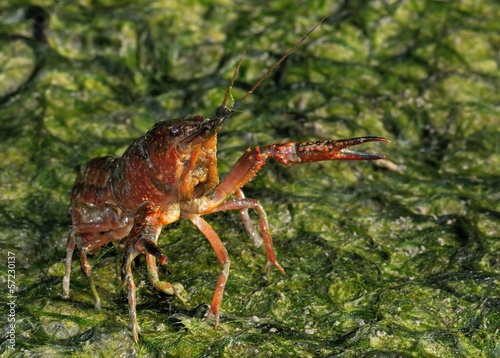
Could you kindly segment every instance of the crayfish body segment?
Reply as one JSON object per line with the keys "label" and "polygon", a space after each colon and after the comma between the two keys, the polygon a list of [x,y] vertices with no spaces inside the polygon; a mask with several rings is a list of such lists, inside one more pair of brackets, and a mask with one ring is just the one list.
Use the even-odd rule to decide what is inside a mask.
{"label": "crayfish body segment", "polygon": [[[286,166],[303,163],[330,160],[373,160],[385,158],[384,155],[355,152],[350,147],[367,142],[388,142],[386,138],[372,136],[335,140],[298,143],[290,142],[247,149],[220,184],[217,166],[217,134],[233,113],[283,59],[287,57],[319,24],[280,59],[270,69],[232,109],[225,106],[238,69],[237,68],[222,103],[217,109],[214,118],[206,118],[199,116],[157,123],[143,136],[134,141],[121,157],[101,157],[90,160],[81,170],[73,185],[70,208],[72,227],[68,237],[66,259],[66,269],[63,281],[63,296],[68,298],[72,258],[76,247],[82,269],[89,283],[94,299],[96,308],[100,308],[100,299],[92,278],[92,268],[86,255],[96,253],[103,246],[111,242],[118,243],[125,248],[121,268],[122,284],[127,287],[132,334],[137,343],[139,331],[136,313],[136,289],[132,269],[132,262],[137,255],[145,255],[149,281],[155,289],[183,300],[182,289],[177,285],[159,279],[157,261],[163,265],[167,258],[158,245],[158,237],[163,227],[183,218],[189,219],[209,241],[222,268],[207,316],[214,315],[216,328],[219,322],[219,312],[225,287],[229,274],[230,260],[227,252],[218,235],[202,216],[220,211],[233,210],[239,211],[246,230],[256,245],[264,244],[268,264],[284,274],[284,270],[277,261],[264,209],[258,200],[246,198],[241,190],[271,158]],[[249,208],[258,214],[259,231],[255,229],[248,215]]]}

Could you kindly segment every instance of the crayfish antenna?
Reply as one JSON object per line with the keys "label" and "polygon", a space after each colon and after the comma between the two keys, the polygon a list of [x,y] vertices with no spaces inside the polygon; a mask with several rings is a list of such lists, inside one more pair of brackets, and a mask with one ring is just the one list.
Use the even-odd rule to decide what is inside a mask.
{"label": "crayfish antenna", "polygon": [[[268,70],[254,85],[242,98],[234,103],[233,110],[238,108],[246,99],[246,98],[252,94],[255,89],[259,87],[262,83],[275,69],[278,66],[292,53],[306,40],[309,36],[328,16],[324,16],[316,25],[293,46],[277,61],[271,66]],[[230,86],[229,85],[228,91],[231,89],[234,82],[234,75],[233,79]],[[226,95],[223,104],[225,104],[228,96],[228,92],[226,92]],[[241,59],[235,72],[235,76],[241,63]]]}
{"label": "crayfish antenna", "polygon": [[233,74],[233,76],[229,85],[227,89],[223,100],[221,104],[221,107],[226,107],[226,104],[231,92],[233,86],[235,81],[241,65],[245,56],[245,52],[244,52],[241,57]]}

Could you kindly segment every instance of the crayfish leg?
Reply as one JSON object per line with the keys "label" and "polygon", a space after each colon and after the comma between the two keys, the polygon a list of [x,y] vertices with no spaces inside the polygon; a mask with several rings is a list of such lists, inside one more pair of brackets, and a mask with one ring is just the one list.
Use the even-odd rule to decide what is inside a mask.
{"label": "crayfish leg", "polygon": [[244,211],[248,211],[248,209],[252,209],[256,211],[258,215],[260,232],[262,236],[268,264],[268,267],[273,266],[282,274],[286,274],[284,270],[278,262],[276,256],[267,218],[267,215],[261,203],[257,200],[243,197],[238,199],[232,199],[225,202],[221,205],[211,210],[211,213],[220,211],[233,210]]}
{"label": "crayfish leg", "polygon": [[[255,228],[251,220],[248,212],[248,208],[238,210],[246,231],[251,240],[252,240],[255,247],[259,247],[262,245],[263,241],[262,237],[259,232]],[[245,199],[245,195],[241,189],[237,189],[234,194],[238,199]]]}
{"label": "crayfish leg", "polygon": [[95,286],[94,279],[93,281],[92,274],[92,267],[89,261],[85,250],[79,250],[79,256],[82,270],[84,273],[86,277],[92,294],[94,298],[94,305],[97,310],[100,310],[101,306],[101,303],[99,295]]}
{"label": "crayfish leg", "polygon": [[165,262],[166,258],[156,244],[156,241],[161,229],[157,224],[158,208],[148,201],[141,204],[134,217],[134,223],[130,231],[129,235],[121,241],[125,245],[121,268],[121,273],[122,285],[127,288],[128,294],[129,310],[129,314],[131,325],[132,335],[135,342],[138,343],[139,326],[137,320],[136,306],[137,302],[137,292],[132,269],[133,260],[140,254],[145,254],[149,251],[155,251],[155,255],[159,256],[161,261]]}
{"label": "crayfish leg", "polygon": [[226,249],[218,236],[211,226],[203,219],[198,215],[189,215],[188,217],[191,221],[204,235],[211,245],[216,255],[219,262],[222,267],[222,271],[218,279],[210,308],[205,317],[207,318],[214,313],[215,318],[215,328],[217,328],[219,323],[220,309],[227,280],[229,274],[230,260]]}
{"label": "crayfish leg", "polygon": [[94,299],[94,305],[96,309],[101,309],[101,301],[92,276],[92,267],[86,253],[96,248],[98,248],[116,239],[117,235],[128,228],[119,228],[115,230],[111,230],[101,235],[96,236],[82,245],[81,243],[82,239],[79,235],[82,235],[86,233],[77,233],[78,231],[74,227],[70,232],[68,236],[65,273],[63,280],[63,298],[69,298],[69,291],[71,270],[72,258],[75,247],[76,247],[79,257],[82,270],[87,280]]}
{"label": "crayfish leg", "polygon": [[181,284],[177,283],[172,284],[166,281],[162,281],[159,279],[158,270],[156,262],[156,257],[146,252],[146,262],[147,266],[148,278],[152,286],[158,291],[162,292],[166,294],[175,296],[183,302],[187,302],[186,293],[184,288]]}
{"label": "crayfish leg", "polygon": [[138,340],[139,326],[137,320],[136,308],[137,300],[137,293],[132,268],[132,263],[135,257],[141,254],[145,254],[148,271],[148,277],[154,288],[167,294],[174,295],[183,300],[183,298],[181,294],[182,290],[167,282],[159,281],[158,269],[156,263],[157,258],[162,265],[166,262],[166,256],[158,246],[157,241],[163,225],[176,221],[179,217],[179,211],[175,206],[171,211],[166,210],[167,214],[163,213],[159,207],[149,201],[145,201],[139,207],[134,216],[134,222],[129,235],[122,240],[124,247],[124,255],[122,260],[121,271],[122,285],[127,287],[128,292],[129,312],[133,339],[137,344]]}
{"label": "crayfish leg", "polygon": [[127,251],[123,258],[121,271],[122,281],[122,285],[127,286],[129,307],[129,314],[131,325],[132,335],[135,343],[138,343],[138,338],[139,326],[137,321],[136,306],[137,297],[136,294],[136,287],[132,270],[132,263],[134,259],[138,254],[138,252],[131,252],[127,255]]}
{"label": "crayfish leg", "polygon": [[72,259],[75,247],[75,237],[74,232],[72,229],[68,235],[65,264],[65,274],[62,281],[63,291],[62,297],[66,299],[69,298],[69,291],[71,275],[71,271]]}

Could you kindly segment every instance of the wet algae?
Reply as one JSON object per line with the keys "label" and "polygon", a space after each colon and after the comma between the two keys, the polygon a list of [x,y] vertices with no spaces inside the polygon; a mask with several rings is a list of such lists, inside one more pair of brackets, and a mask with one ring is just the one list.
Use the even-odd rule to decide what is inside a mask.
{"label": "wet algae", "polygon": [[[0,264],[3,302],[15,301],[14,317],[8,304],[0,307],[2,357],[64,356],[239,357],[257,356],[326,357],[500,357],[500,278],[499,243],[500,229],[499,32],[500,7],[495,1],[417,1],[303,2],[276,1],[269,5],[209,1],[185,5],[162,2],[43,2],[37,7],[14,1],[0,14],[0,164]],[[103,309],[95,311],[87,282],[74,261],[70,300],[60,298],[66,238],[71,223],[67,211],[70,189],[78,167],[94,156],[122,153],[130,142],[160,120],[196,114],[210,116],[221,101],[229,79],[242,51],[247,53],[232,93],[237,100],[270,64],[326,13],[329,18],[250,98],[219,134],[219,169],[223,177],[247,147],[279,142],[375,135],[391,138],[392,144],[366,145],[365,149],[388,154],[388,162],[325,162],[287,168],[271,163],[246,188],[246,196],[259,199],[267,211],[277,254],[287,275],[266,271],[264,249],[253,247],[234,211],[206,216],[225,243],[232,261],[219,329],[200,319],[208,307],[220,268],[208,242],[186,220],[165,228],[159,240],[169,260],[159,273],[172,282],[182,283],[190,296],[187,303],[154,292],[147,281],[143,259],[135,262],[139,296],[138,317],[142,331],[140,345],[134,345],[128,327],[127,299],[119,279],[120,250],[109,246],[91,259]],[[10,349],[9,319],[15,317],[15,350]],[[15,291],[10,295],[9,272],[15,270]]]}

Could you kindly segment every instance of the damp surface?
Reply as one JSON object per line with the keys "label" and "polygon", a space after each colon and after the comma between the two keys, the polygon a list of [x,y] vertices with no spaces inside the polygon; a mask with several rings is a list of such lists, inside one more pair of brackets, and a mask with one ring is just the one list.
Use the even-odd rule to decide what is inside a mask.
{"label": "damp surface", "polygon": [[[0,311],[2,355],[16,357],[58,356],[221,357],[500,357],[500,256],[500,136],[499,125],[500,7],[493,1],[417,1],[307,2],[276,1],[269,5],[208,1],[183,5],[160,1],[128,2],[40,2],[41,8],[14,1],[0,14],[0,273],[2,303]],[[75,254],[69,300],[61,297],[66,240],[71,225],[68,210],[71,186],[79,167],[94,156],[121,155],[128,145],[160,120],[196,115],[211,116],[222,99],[241,54],[247,52],[231,94],[240,99],[275,60],[303,36],[325,14],[329,18],[255,91],[219,133],[218,158],[222,178],[247,147],[283,142],[334,139],[370,135],[387,137],[392,143],[369,143],[358,149],[386,154],[387,162],[322,162],[286,168],[270,162],[244,190],[247,197],[259,199],[267,212],[276,252],[286,275],[267,269],[263,247],[254,248],[236,211],[205,216],[225,244],[232,262],[218,329],[213,330],[214,319],[202,320],[221,269],[207,240],[186,220],[165,227],[158,242],[169,259],[160,269],[162,279],[182,284],[188,295],[188,302],[154,292],[147,280],[144,258],[136,260],[134,269],[139,298],[137,310],[141,333],[138,346],[131,340],[126,293],[119,280],[120,249],[108,246],[91,259],[103,309],[94,310],[91,294]]]}

